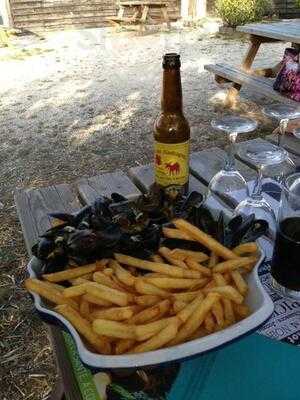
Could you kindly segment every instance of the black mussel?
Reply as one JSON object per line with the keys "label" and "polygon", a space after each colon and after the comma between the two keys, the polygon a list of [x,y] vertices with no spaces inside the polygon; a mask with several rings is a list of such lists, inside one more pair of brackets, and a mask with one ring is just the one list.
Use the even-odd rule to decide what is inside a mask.
{"label": "black mussel", "polygon": [[75,219],[76,219],[75,215],[66,213],[49,213],[51,214],[47,214],[52,218],[66,223],[68,223],[68,225],[72,225],[75,223]]}
{"label": "black mussel", "polygon": [[64,232],[64,229],[69,226],[68,223],[64,223],[64,224],[56,226],[53,227],[49,229],[40,237],[45,238],[52,240],[50,239],[55,239],[56,236],[62,234],[60,233]]}
{"label": "black mussel", "polygon": [[213,237],[217,237],[217,224],[214,219],[212,214],[206,206],[202,205],[202,206],[196,209],[195,210],[194,221],[192,221],[197,227]]}
{"label": "black mussel", "polygon": [[171,249],[179,248],[189,250],[202,252],[207,253],[209,252],[207,248],[198,242],[194,241],[183,240],[181,239],[164,238],[161,242],[161,246],[167,247]]}
{"label": "black mussel", "polygon": [[77,227],[83,219],[87,218],[91,213],[91,211],[92,207],[88,205],[84,207],[75,214],[74,215],[75,219],[74,222],[74,226]]}
{"label": "black mussel", "polygon": [[111,205],[111,200],[108,198],[104,196],[99,196],[95,201],[92,206],[92,214],[93,214],[97,217],[101,217],[107,219],[108,219],[112,216],[111,215],[109,208],[110,203]]}
{"label": "black mussel", "polygon": [[54,251],[55,247],[55,242],[52,240],[42,237],[44,238],[39,239],[39,240],[32,248],[32,254],[38,258],[42,260],[46,260],[49,255]]}
{"label": "black mussel", "polygon": [[45,259],[40,273],[38,277],[40,277],[42,274],[51,273],[57,272],[63,270],[68,264],[68,256],[65,252],[61,251],[54,251],[46,261]]}
{"label": "black mussel", "polygon": [[193,190],[186,198],[182,198],[182,200],[178,202],[179,207],[177,207],[176,212],[176,216],[189,219],[187,218],[192,214],[194,207],[198,208],[202,205],[203,199],[203,195],[198,192],[194,191]]}
{"label": "black mussel", "polygon": [[84,257],[91,256],[95,255],[102,244],[101,240],[96,233],[88,229],[84,230],[77,230],[69,236],[67,243],[67,250],[68,254],[72,257]]}
{"label": "black mussel", "polygon": [[227,226],[225,237],[225,241],[224,244],[229,247],[233,248],[239,244],[240,244],[243,237],[248,231],[252,226],[255,220],[255,216],[256,215],[252,214],[248,216],[238,216],[234,218],[231,221]]}
{"label": "black mussel", "polygon": [[250,228],[245,234],[242,238],[241,241],[243,243],[251,242],[255,241],[260,237],[267,234],[269,227],[269,225],[267,221],[263,220],[255,220]]}
{"label": "black mussel", "polygon": [[127,198],[122,195],[118,193],[112,193],[111,196],[111,198],[114,203],[118,203],[122,202],[127,201]]}
{"label": "black mussel", "polygon": [[156,225],[150,225],[143,230],[137,234],[130,234],[125,232],[123,233],[118,246],[121,252],[133,252],[137,250],[156,251],[159,247],[160,240],[161,236],[161,230],[160,226]]}

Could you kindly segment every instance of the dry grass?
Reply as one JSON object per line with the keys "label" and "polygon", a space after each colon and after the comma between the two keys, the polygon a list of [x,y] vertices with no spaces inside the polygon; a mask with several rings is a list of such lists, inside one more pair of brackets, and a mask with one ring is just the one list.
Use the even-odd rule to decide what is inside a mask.
{"label": "dry grass", "polygon": [[[209,124],[211,119],[223,113],[223,109],[217,106],[216,101],[210,101],[218,90],[211,75],[203,72],[202,67],[205,62],[219,61],[226,57],[239,62],[241,55],[240,42],[234,40],[227,42],[221,38],[198,41],[196,31],[180,35],[151,35],[144,37],[108,36],[105,42],[101,42],[102,31],[98,31],[92,36],[77,32],[64,36],[60,33],[50,35],[40,46],[46,51],[23,60],[0,61],[5,77],[1,83],[1,100],[2,104],[0,122],[1,141],[0,152],[0,200],[6,207],[0,211],[0,264],[1,268],[0,287],[0,396],[2,400],[41,400],[47,397],[56,378],[56,369],[45,327],[34,313],[32,302],[22,286],[26,273],[27,256],[13,201],[13,192],[16,187],[33,187],[65,182],[72,182],[84,175],[88,176],[147,163],[152,160],[152,124],[159,108],[161,66],[160,59],[164,51],[181,49],[183,58],[183,80],[185,109],[192,128],[192,150],[225,145],[224,136],[213,133]],[[248,99],[240,105],[239,113],[262,119],[259,105],[266,100],[256,95],[255,102]],[[282,46],[275,44],[271,46],[268,55],[281,54]],[[35,40],[23,39],[18,45],[37,47]],[[263,127],[254,136],[271,132]]]}

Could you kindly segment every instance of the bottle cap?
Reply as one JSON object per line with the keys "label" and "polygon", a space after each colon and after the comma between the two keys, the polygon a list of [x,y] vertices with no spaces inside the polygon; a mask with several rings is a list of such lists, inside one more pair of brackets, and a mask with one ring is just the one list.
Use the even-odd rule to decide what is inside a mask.
{"label": "bottle cap", "polygon": [[180,55],[176,53],[168,53],[163,56],[163,63],[162,65],[164,69],[176,69],[180,68],[181,64],[180,59]]}

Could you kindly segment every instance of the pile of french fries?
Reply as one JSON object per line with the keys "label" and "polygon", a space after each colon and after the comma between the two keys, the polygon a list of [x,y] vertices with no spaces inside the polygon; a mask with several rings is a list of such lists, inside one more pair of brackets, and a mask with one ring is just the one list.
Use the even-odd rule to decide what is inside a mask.
{"label": "pile of french fries", "polygon": [[[102,259],[92,264],[43,275],[43,280],[27,279],[25,284],[28,291],[36,293],[55,305],[55,310],[67,319],[83,337],[93,351],[103,354],[115,355],[146,352],[183,343],[223,329],[248,316],[251,312],[244,301],[248,288],[244,275],[252,270],[259,257],[256,243],[241,244],[231,251],[213,238],[184,220],[178,219],[173,221],[175,228],[163,228],[164,237],[193,240],[206,246],[207,252],[198,252],[176,248],[172,250],[162,246],[151,260],[144,260],[121,254],[115,254],[113,259]],[[61,285],[68,282],[68,287]]]}

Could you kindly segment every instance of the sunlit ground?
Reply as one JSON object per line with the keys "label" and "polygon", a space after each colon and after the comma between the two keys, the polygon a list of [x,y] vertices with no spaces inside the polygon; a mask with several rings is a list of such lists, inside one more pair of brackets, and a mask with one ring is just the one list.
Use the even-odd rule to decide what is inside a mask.
{"label": "sunlit ground", "polygon": [[[185,113],[191,125],[193,151],[216,145],[224,146],[225,138],[211,129],[210,120],[223,112],[224,91],[217,86],[212,75],[203,70],[206,63],[223,63],[239,64],[247,47],[246,40],[210,37],[196,30],[138,36],[133,33],[112,34],[102,28],[75,32],[48,33],[42,41],[37,37],[23,37],[12,40],[10,48],[0,49],[0,98],[1,103],[0,126],[0,201],[4,203],[4,209],[0,213],[1,219],[0,242],[0,263],[3,272],[0,283],[1,320],[0,324],[1,374],[1,400],[43,399],[55,379],[55,369],[45,331],[40,322],[33,314],[31,302],[20,285],[24,278],[27,257],[13,202],[13,192],[16,187],[38,186],[64,182],[73,182],[83,176],[89,176],[119,169],[125,171],[129,167],[149,163],[152,158],[152,126],[160,106],[161,76],[161,60],[163,53],[171,51],[180,52],[182,60],[182,77]],[[269,102],[258,93],[253,94],[244,88],[237,112],[257,118],[261,123],[257,136],[270,133],[272,126],[261,116],[261,106]],[[273,65],[281,58],[284,48],[282,44],[263,45],[256,65]]]}

